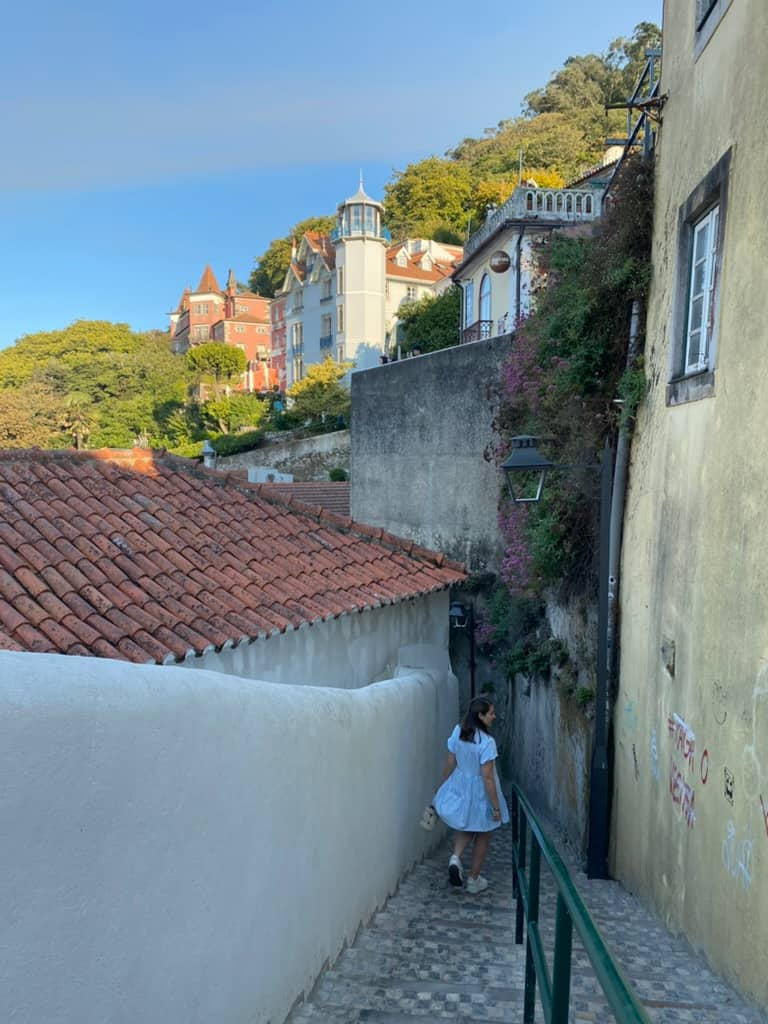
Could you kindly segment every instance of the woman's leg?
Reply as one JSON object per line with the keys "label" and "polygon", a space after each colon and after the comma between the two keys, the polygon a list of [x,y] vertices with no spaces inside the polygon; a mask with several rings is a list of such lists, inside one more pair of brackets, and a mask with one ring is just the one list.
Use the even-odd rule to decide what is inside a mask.
{"label": "woman's leg", "polygon": [[454,832],[454,855],[460,859],[461,859],[463,853],[473,836],[472,832],[457,831]]}
{"label": "woman's leg", "polygon": [[492,832],[488,832],[480,832],[476,834],[474,843],[470,870],[472,878],[477,878],[482,868],[488,849]]}

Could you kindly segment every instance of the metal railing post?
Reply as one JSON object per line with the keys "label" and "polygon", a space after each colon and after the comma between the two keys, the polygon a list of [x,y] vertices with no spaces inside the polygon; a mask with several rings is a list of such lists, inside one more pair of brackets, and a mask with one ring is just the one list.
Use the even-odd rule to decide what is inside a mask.
{"label": "metal railing post", "polygon": [[562,896],[558,892],[556,915],[555,938],[553,965],[553,997],[550,1024],[568,1024],[570,993],[572,938],[572,921]]}
{"label": "metal railing post", "polygon": [[528,935],[526,945],[524,1012],[523,1018],[524,1024],[533,1024],[535,1013],[536,973],[534,962],[531,932],[533,926],[538,924],[540,880],[540,849],[535,837],[532,834],[531,856],[528,892],[529,899],[528,914]]}
{"label": "metal railing post", "polygon": [[526,908],[525,904],[527,896],[525,882],[526,852],[526,834],[527,820],[524,814],[520,816],[519,825],[518,850],[518,867],[521,878],[519,878],[522,890],[517,902],[516,915],[515,938],[516,945],[522,944],[523,938]]}

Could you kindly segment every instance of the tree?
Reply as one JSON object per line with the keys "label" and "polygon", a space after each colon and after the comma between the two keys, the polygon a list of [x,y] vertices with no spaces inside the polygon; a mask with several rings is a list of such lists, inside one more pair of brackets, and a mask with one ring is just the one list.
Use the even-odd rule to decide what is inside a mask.
{"label": "tree", "polygon": [[[180,407],[188,391],[188,376],[184,360],[171,354],[165,332],[133,333],[127,324],[115,324],[103,321],[77,321],[62,330],[26,335],[0,354],[0,387],[12,392],[37,383],[44,393],[51,395],[57,407],[56,422],[48,432],[45,447],[57,447],[68,442],[61,430],[69,416],[73,421],[68,426],[70,433],[87,409],[88,422],[80,422],[78,432],[83,444],[89,429],[88,443],[95,447],[132,445],[137,435],[145,435],[161,444],[164,436],[164,423],[169,407]],[[80,396],[67,411],[65,401],[72,395]]]}
{"label": "tree", "polygon": [[336,363],[329,356],[320,363],[311,365],[307,368],[305,377],[291,385],[287,392],[288,397],[293,400],[292,413],[297,419],[311,421],[314,426],[340,417],[347,418],[349,413],[350,399],[349,391],[342,385],[341,380],[352,367],[352,362]]}
{"label": "tree", "polygon": [[0,448],[27,448],[32,447],[51,448],[66,447],[67,441],[60,431],[62,409],[60,401],[54,393],[42,384],[29,382],[15,388],[0,389]]}
{"label": "tree", "polygon": [[328,234],[336,223],[334,216],[321,216],[307,218],[299,222],[291,228],[285,237],[272,240],[263,254],[255,259],[255,267],[249,278],[249,286],[253,292],[271,298],[282,287],[290,262],[293,238],[298,242],[307,231],[315,231]]}
{"label": "tree", "polygon": [[269,403],[251,394],[234,394],[230,396],[220,396],[203,403],[202,412],[204,419],[210,423],[222,433],[227,434],[239,431],[244,428],[257,428],[267,416]]}
{"label": "tree", "polygon": [[62,426],[71,434],[75,448],[79,450],[85,445],[94,425],[94,420],[90,410],[91,403],[87,395],[80,392],[72,392],[64,400],[64,414]]}
{"label": "tree", "polygon": [[401,332],[401,348],[407,352],[417,347],[423,352],[433,351],[457,344],[459,340],[461,297],[460,288],[453,286],[436,297],[426,296],[414,302],[402,304],[398,312],[398,319]]}
{"label": "tree", "polygon": [[218,342],[210,342],[191,348],[186,355],[187,368],[200,380],[207,377],[213,384],[214,396],[219,397],[222,381],[230,381],[233,377],[241,375],[245,371],[246,365],[246,357],[241,349]]}
{"label": "tree", "polygon": [[432,238],[435,233],[447,229],[463,238],[466,232],[468,212],[471,206],[472,188],[469,168],[459,163],[432,156],[416,163],[409,164],[404,171],[395,171],[393,180],[384,187],[385,220],[395,238],[416,237]]}

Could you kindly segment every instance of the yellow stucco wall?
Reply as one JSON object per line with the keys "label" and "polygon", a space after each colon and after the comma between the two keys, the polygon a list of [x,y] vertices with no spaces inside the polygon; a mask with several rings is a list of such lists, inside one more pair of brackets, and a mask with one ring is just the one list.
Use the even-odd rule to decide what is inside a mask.
{"label": "yellow stucco wall", "polygon": [[[654,907],[672,929],[681,931],[737,986],[768,1007],[768,816],[768,450],[765,420],[768,359],[768,245],[766,241],[765,158],[768,153],[768,9],[765,0],[733,0],[697,60],[694,56],[694,2],[665,3],[662,91],[668,95],[658,149],[653,283],[649,306],[646,358],[650,389],[633,445],[623,548],[620,688],[615,708],[616,757],[612,845],[613,873]],[[678,210],[703,178],[731,146],[713,395],[670,408],[664,399],[670,372],[678,256]]]}

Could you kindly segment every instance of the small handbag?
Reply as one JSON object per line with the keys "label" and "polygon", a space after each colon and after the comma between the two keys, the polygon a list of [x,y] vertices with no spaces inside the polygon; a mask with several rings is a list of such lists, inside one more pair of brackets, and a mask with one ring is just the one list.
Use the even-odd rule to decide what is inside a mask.
{"label": "small handbag", "polygon": [[438,817],[434,807],[430,804],[425,809],[419,822],[420,827],[426,831],[432,831],[437,823]]}

